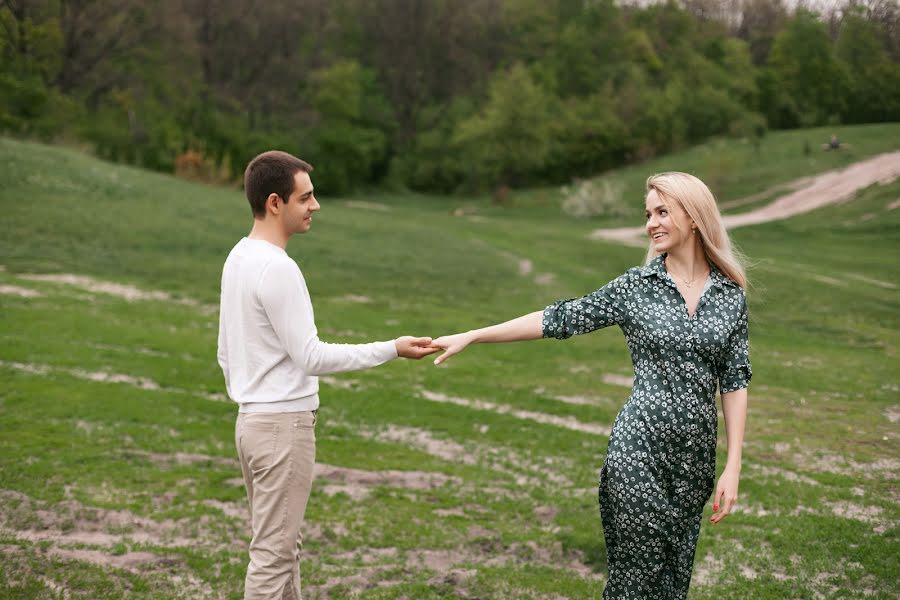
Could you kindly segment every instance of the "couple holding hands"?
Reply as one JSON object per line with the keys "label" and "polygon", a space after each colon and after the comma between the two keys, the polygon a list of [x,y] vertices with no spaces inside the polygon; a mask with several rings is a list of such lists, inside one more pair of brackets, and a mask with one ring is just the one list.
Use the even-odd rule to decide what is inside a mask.
{"label": "couple holding hands", "polygon": [[[287,153],[271,150],[252,159],[245,172],[244,186],[254,217],[253,230],[230,251],[222,273],[218,353],[229,397],[240,405],[234,435],[250,507],[252,533],[244,600],[300,600],[299,547],[300,531],[312,484],[319,375],[374,367],[398,357],[417,359],[443,350],[434,363],[439,364],[472,344],[523,341],[547,337],[563,339],[617,324],[624,333],[635,371],[632,393],[615,420],[599,482],[599,500],[610,571],[603,599],[686,599],[704,506],[713,494],[713,524],[728,516],[737,497],[750,377],[746,280],[740,257],[734,252],[712,194],[702,181],[685,173],[663,173],[647,179],[646,229],[650,242],[645,265],[635,267],[585,297],[557,301],[546,308],[497,325],[435,339],[411,337],[365,344],[329,344],[318,339],[311,301],[299,267],[284,250],[291,235],[308,232],[318,206],[310,176],[313,166]],[[727,464],[714,487],[718,415],[714,397],[720,390],[727,435]]]}

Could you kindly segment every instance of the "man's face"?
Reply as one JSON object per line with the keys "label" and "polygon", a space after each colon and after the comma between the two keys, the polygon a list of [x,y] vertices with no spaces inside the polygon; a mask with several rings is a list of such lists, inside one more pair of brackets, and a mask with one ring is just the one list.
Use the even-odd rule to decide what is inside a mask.
{"label": "man's face", "polygon": [[294,178],[294,189],[289,197],[289,201],[283,206],[283,223],[289,235],[297,233],[306,233],[311,227],[313,213],[319,210],[320,206],[314,195],[314,189],[309,174],[303,171],[298,171]]}

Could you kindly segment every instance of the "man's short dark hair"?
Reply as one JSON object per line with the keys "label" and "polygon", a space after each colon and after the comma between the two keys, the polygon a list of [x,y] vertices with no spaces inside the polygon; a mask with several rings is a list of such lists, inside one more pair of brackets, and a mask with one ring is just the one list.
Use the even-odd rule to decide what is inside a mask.
{"label": "man's short dark hair", "polygon": [[294,189],[294,178],[297,172],[301,171],[309,173],[313,170],[313,166],[306,162],[286,152],[273,150],[260,154],[250,161],[245,171],[244,178],[244,184],[245,192],[253,213],[254,217],[264,217],[266,213],[265,204],[270,194],[275,193],[286,203]]}

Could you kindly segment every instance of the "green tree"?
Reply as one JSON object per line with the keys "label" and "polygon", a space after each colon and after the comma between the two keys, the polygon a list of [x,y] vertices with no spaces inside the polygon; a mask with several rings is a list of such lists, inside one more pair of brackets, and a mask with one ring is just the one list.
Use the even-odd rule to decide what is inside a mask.
{"label": "green tree", "polygon": [[312,147],[308,156],[317,165],[317,182],[331,193],[342,193],[362,184],[374,183],[386,176],[390,159],[389,144],[391,131],[394,126],[392,110],[377,87],[373,71],[362,68],[357,61],[341,61],[312,73],[309,86],[313,107],[317,112],[319,121],[311,131]]}
{"label": "green tree", "polygon": [[459,152],[473,166],[468,175],[476,186],[522,185],[535,181],[535,175],[546,166],[551,147],[552,125],[552,105],[555,99],[536,83],[529,72],[520,62],[508,70],[498,72],[490,84],[488,101],[479,113],[459,123],[454,134],[454,143]]}
{"label": "green tree", "polygon": [[850,9],[845,13],[840,29],[835,50],[838,59],[842,62],[849,77],[851,93],[846,99],[844,114],[844,120],[850,122],[874,122],[900,119],[900,64],[891,60],[882,42],[883,38],[877,23],[867,20],[860,9]]}
{"label": "green tree", "polygon": [[799,11],[775,38],[769,60],[772,84],[784,92],[785,98],[766,98],[770,104],[765,108],[771,124],[777,127],[811,126],[828,123],[830,119],[843,113],[848,91],[847,87],[846,74],[834,56],[826,27],[813,13]]}

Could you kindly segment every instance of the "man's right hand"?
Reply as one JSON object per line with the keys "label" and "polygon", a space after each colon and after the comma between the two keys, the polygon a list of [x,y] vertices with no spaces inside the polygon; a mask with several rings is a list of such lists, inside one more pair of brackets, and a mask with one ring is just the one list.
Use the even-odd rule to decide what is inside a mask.
{"label": "man's right hand", "polygon": [[411,359],[419,359],[425,356],[438,352],[440,348],[431,346],[432,338],[428,337],[403,336],[395,340],[395,346],[399,357]]}

